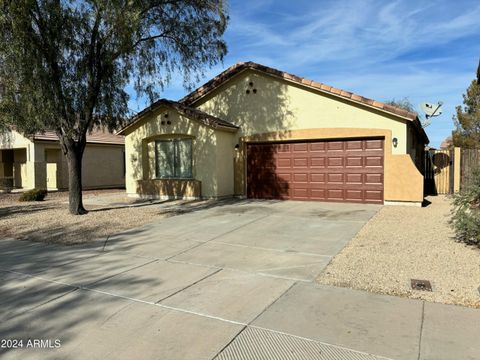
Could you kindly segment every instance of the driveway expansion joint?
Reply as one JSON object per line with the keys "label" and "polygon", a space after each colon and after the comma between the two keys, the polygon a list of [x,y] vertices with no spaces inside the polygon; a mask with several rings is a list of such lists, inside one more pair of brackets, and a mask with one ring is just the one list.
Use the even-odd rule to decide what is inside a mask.
{"label": "driveway expansion joint", "polygon": [[271,307],[280,299],[288,293],[297,283],[298,282],[294,282],[284,291],[275,299],[269,304],[258,314],[248,323],[248,326],[252,326],[250,325],[256,320]]}
{"label": "driveway expansion joint", "polygon": [[218,269],[190,284],[175,292],[162,298],[155,302],[155,304],[158,304],[167,299],[174,296],[183,291],[195,285],[212,276],[223,270],[224,269]]}
{"label": "driveway expansion joint", "polygon": [[276,275],[265,273],[254,271],[249,271],[236,268],[226,267],[222,267],[211,265],[180,260],[171,259],[167,262],[175,263],[186,264],[190,265],[206,267],[223,270],[227,270],[247,274],[252,274],[272,278],[287,280],[298,282],[311,283],[315,280],[313,279],[302,279],[285,276]]}
{"label": "driveway expansion joint", "polygon": [[419,334],[418,349],[418,353],[417,360],[420,360],[421,354],[421,349],[423,332],[425,313],[425,300],[423,300],[422,303],[422,312],[420,328]]}
{"label": "driveway expansion joint", "polygon": [[102,252],[105,252],[105,249],[110,236],[109,234],[106,238],[102,248]]}
{"label": "driveway expansion joint", "polygon": [[[5,322],[13,319],[19,316],[27,313],[32,312],[44,306],[62,298],[80,289],[79,287],[73,287],[73,288],[68,291],[67,291],[62,294],[52,298],[46,301],[26,310],[22,312],[2,320],[2,322],[4,321]],[[66,285],[64,286],[69,286],[70,288],[70,285]]]}
{"label": "driveway expansion joint", "polygon": [[137,269],[145,266],[159,261],[158,259],[154,259],[145,263],[129,268],[119,272],[103,278],[98,279],[90,283],[84,285],[80,285],[83,289],[83,287],[87,287],[98,283],[99,282],[111,279],[115,277]]}
{"label": "driveway expansion joint", "polygon": [[246,325],[244,326],[243,326],[237,334],[225,345],[212,357],[213,360],[217,359],[220,354],[226,349],[239,337],[242,332],[246,330],[248,326]]}
{"label": "driveway expansion joint", "polygon": [[[218,238],[231,233],[243,227],[251,224],[255,222],[263,219],[272,215],[266,215],[266,216],[256,219],[253,220],[236,228],[233,229],[219,235],[217,235],[212,238],[205,241],[201,241],[197,244],[193,246],[183,250],[179,252],[164,259],[165,260],[167,261],[186,253],[191,250],[195,249],[209,242],[215,242],[212,240],[218,239]],[[197,240],[192,240],[195,241]]]}
{"label": "driveway expansion joint", "polygon": [[316,257],[325,257],[329,258],[333,257],[331,255],[327,255],[319,254],[308,252],[303,252],[294,250],[286,249],[287,250],[271,248],[247,245],[232,243],[225,242],[221,241],[212,240],[207,241],[214,244],[218,244],[237,247],[262,250],[277,252],[281,253],[292,254],[302,255]]}
{"label": "driveway expansion joint", "polygon": [[165,259],[163,260],[168,261],[174,258],[175,257],[183,254],[198,247],[199,247],[205,243],[203,242],[199,242],[199,243],[192,246],[186,249],[182,250],[179,252],[165,258]]}

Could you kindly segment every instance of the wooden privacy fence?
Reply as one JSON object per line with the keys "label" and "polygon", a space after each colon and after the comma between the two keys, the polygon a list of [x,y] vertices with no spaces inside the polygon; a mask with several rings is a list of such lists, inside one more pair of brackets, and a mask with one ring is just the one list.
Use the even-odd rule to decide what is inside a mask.
{"label": "wooden privacy fence", "polygon": [[429,150],[425,152],[425,168],[424,166],[425,193],[434,195],[441,194],[449,194],[464,190],[471,184],[472,173],[475,168],[480,168],[480,149],[463,149],[456,147],[454,149],[448,150]]}
{"label": "wooden privacy fence", "polygon": [[440,194],[448,194],[454,192],[454,164],[455,150],[429,150],[425,152],[425,163],[424,175],[425,185],[424,189],[426,194],[431,194],[435,195]]}
{"label": "wooden privacy fence", "polygon": [[480,163],[480,149],[461,149],[461,161],[460,186],[460,190],[466,189],[471,183],[471,177],[474,169],[479,167]]}

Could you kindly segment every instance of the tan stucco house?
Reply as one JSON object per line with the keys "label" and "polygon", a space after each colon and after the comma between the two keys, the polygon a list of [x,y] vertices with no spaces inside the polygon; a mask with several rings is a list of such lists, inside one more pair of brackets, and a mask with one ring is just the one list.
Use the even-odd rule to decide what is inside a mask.
{"label": "tan stucco house", "polygon": [[[27,137],[14,130],[0,134],[0,173],[1,187],[9,189],[23,189],[42,188],[50,190],[68,189],[68,169],[67,160],[60,148],[59,139],[53,131],[48,131]],[[84,189],[116,188],[125,187],[125,171],[124,136],[112,134],[102,130],[97,130],[87,135],[87,143],[83,158],[82,171],[82,184]]]}
{"label": "tan stucco house", "polygon": [[126,191],[132,196],[197,198],[204,197],[246,196],[252,198],[309,200],[378,203],[406,202],[419,205],[423,199],[423,176],[421,172],[424,146],[429,142],[416,114],[345,91],[251,62],[236,64],[179,101],[160,100],[139,113],[119,133],[125,136],[126,166]]}

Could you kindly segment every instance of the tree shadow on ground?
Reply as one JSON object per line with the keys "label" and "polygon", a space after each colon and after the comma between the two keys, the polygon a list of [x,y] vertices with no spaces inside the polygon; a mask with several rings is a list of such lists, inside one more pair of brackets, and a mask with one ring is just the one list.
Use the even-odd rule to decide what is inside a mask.
{"label": "tree shadow on ground", "polygon": [[41,204],[27,205],[14,205],[0,208],[0,219],[14,216],[20,214],[31,214],[47,210],[53,207],[49,204],[45,204]]}
{"label": "tree shadow on ground", "polygon": [[[138,273],[120,277],[112,276],[108,271],[115,270],[117,275],[122,272],[122,262],[120,257],[108,257],[97,251],[88,250],[89,254],[80,258],[78,249],[49,245],[34,244],[26,241],[0,240],[1,257],[0,284],[0,339],[22,339],[25,345],[28,339],[60,340],[62,346],[57,349],[0,349],[0,357],[27,358],[31,357],[48,359],[67,358],[74,353],[81,357],[89,358],[94,351],[95,356],[108,355],[112,350],[118,336],[122,334],[127,335],[125,344],[117,346],[128,346],[131,342],[127,339],[135,337],[135,332],[147,319],[144,311],[135,306],[147,306],[121,298],[83,289],[77,286],[47,281],[52,278],[51,273],[81,275],[91,272],[93,284],[109,278],[117,289],[141,288],[146,289],[160,287],[164,281],[161,276],[144,276]],[[94,266],[86,270],[77,266],[88,259],[98,259],[99,266],[97,271]],[[165,310],[152,306],[148,316],[154,317],[156,313],[163,313]],[[25,275],[35,273],[39,278]],[[109,270],[102,275],[105,268]],[[46,265],[40,268],[40,264]]]}

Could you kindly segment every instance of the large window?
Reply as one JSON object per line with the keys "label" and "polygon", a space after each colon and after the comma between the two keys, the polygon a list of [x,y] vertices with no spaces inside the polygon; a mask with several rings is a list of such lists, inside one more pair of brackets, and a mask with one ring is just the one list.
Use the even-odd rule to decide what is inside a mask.
{"label": "large window", "polygon": [[167,140],[155,141],[156,178],[192,178],[192,139],[171,139]]}

